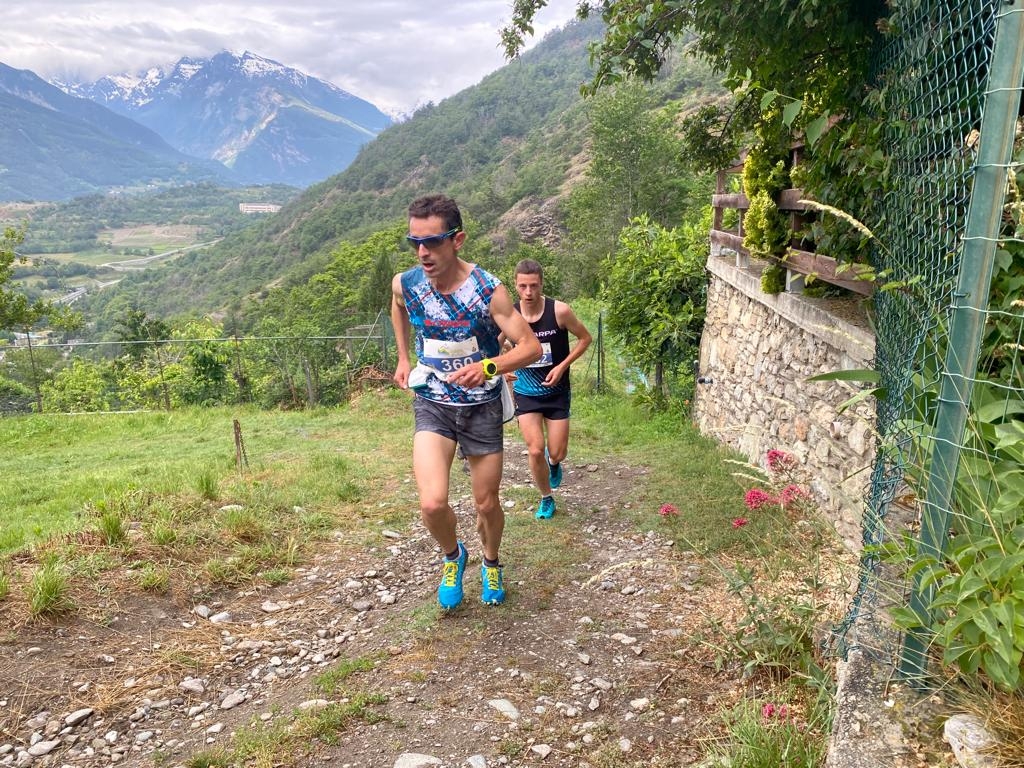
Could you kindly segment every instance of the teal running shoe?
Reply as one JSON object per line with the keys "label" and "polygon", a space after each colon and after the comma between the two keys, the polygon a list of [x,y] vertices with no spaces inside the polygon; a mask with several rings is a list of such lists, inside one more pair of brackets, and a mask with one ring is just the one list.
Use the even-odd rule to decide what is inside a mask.
{"label": "teal running shoe", "polygon": [[549,483],[552,490],[557,489],[560,487],[563,477],[563,473],[561,463],[555,464],[550,464],[550,458],[547,449],[545,449],[545,459],[547,460],[549,472]]}
{"label": "teal running shoe", "polygon": [[535,514],[535,519],[550,519],[554,514],[556,509],[553,497],[549,496],[543,496]]}
{"label": "teal running shoe", "polygon": [[447,556],[443,561],[443,569],[441,582],[438,588],[438,600],[442,608],[446,610],[451,610],[459,606],[463,598],[463,576],[468,557],[468,553],[461,540],[458,544],[459,556],[454,560],[448,560]]}
{"label": "teal running shoe", "polygon": [[506,594],[503,584],[503,579],[502,566],[488,566],[482,563],[481,568],[482,591],[481,589],[481,601],[487,605],[499,605],[504,602]]}

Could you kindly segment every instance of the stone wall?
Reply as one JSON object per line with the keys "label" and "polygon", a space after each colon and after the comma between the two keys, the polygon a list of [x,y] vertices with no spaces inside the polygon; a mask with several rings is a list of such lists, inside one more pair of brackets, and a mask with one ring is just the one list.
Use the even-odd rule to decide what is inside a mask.
{"label": "stone wall", "polygon": [[797,293],[765,294],[760,289],[761,265],[739,263],[735,256],[712,255],[707,263],[710,273],[707,318],[702,340],[693,416],[701,431],[738,450],[752,463],[763,466],[766,451],[775,448],[797,455],[807,472],[812,490],[834,521],[842,538],[853,548],[860,548],[862,499],[868,483],[873,456],[874,401],[870,397],[839,414],[839,406],[859,392],[864,385],[856,382],[806,382],[807,377],[836,370],[870,368],[874,352],[874,336],[867,330],[861,299],[810,299]]}

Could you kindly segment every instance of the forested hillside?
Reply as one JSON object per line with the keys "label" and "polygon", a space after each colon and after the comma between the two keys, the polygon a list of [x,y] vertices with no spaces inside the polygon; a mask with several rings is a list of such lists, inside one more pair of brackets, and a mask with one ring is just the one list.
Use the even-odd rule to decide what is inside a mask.
{"label": "forested hillside", "polygon": [[[457,197],[466,212],[473,235],[501,235],[503,219],[513,210],[508,237],[495,237],[496,248],[514,248],[524,234],[515,226],[532,212],[556,210],[551,204],[579,178],[587,161],[588,109],[579,89],[592,75],[587,46],[604,31],[599,19],[573,23],[548,37],[528,53],[455,96],[420,109],[409,121],[393,126],[364,147],[353,164],[342,173],[312,187],[275,216],[249,230],[230,236],[215,248],[183,256],[167,267],[127,276],[115,290],[98,295],[86,310],[108,328],[116,314],[133,305],[157,316],[199,315],[231,308],[233,317],[245,316],[248,299],[264,293],[268,285],[303,281],[327,265],[332,250],[342,241],[354,241],[402,220],[407,203],[418,194],[442,190]],[[697,103],[718,97],[723,91],[707,67],[682,56],[649,91],[648,107],[674,99]],[[558,221],[549,223],[560,226],[565,213],[557,211]]]}
{"label": "forested hillside", "polygon": [[[128,277],[115,292],[104,293],[92,305],[100,315],[109,301],[140,306],[155,315],[168,316],[186,309],[201,314],[241,301],[301,264],[306,272],[326,262],[326,255],[341,239],[353,239],[396,221],[414,195],[440,188],[458,197],[473,220],[486,228],[522,197],[552,195],[557,191],[574,156],[583,149],[584,132],[580,126],[579,87],[590,75],[586,45],[602,32],[599,22],[575,23],[548,38],[529,53],[484,79],[481,83],[437,104],[424,107],[406,122],[389,128],[363,148],[356,160],[344,172],[314,186],[266,223],[227,239],[216,248],[179,259],[171,268]],[[188,295],[187,308],[177,299]]]}

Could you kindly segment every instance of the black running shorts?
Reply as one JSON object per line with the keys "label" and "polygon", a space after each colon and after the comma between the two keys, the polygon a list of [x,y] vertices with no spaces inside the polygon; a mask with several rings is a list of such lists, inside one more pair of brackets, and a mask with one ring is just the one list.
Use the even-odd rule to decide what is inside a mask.
{"label": "black running shorts", "polygon": [[563,420],[570,419],[571,389],[562,392],[536,397],[515,393],[516,409],[516,416],[528,413],[539,413],[549,420]]}

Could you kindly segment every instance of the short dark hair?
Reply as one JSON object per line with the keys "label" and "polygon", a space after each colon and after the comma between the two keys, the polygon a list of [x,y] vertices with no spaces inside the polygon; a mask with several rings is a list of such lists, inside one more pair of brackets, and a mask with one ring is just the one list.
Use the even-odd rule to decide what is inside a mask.
{"label": "short dark hair", "polygon": [[522,259],[517,264],[514,271],[514,275],[524,274],[528,275],[537,274],[543,282],[543,269],[540,263],[532,259]]}
{"label": "short dark hair", "polygon": [[441,217],[445,223],[446,231],[457,228],[461,230],[463,226],[461,213],[455,200],[442,194],[436,194],[418,198],[411,203],[408,210],[409,218],[428,218],[432,216]]}

